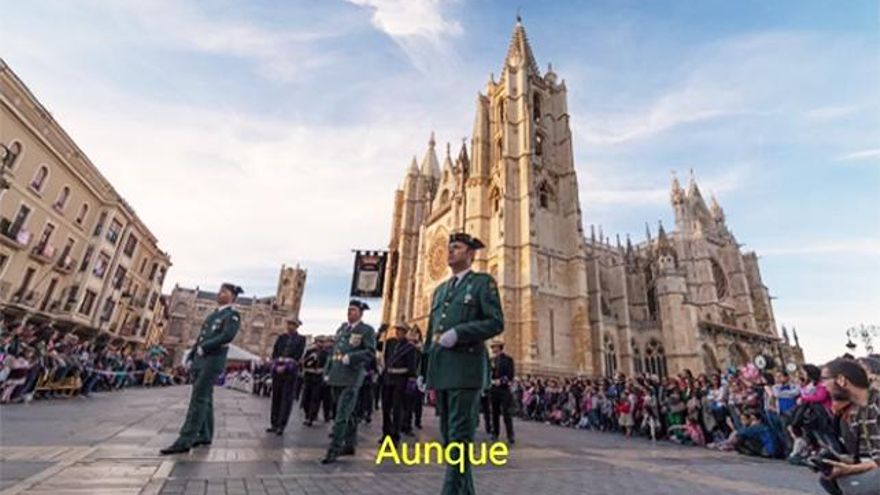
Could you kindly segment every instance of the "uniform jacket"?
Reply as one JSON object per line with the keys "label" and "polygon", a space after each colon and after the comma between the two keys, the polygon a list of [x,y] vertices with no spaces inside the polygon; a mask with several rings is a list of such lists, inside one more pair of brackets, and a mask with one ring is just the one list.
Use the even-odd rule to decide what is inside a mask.
{"label": "uniform jacket", "polygon": [[[501,333],[504,327],[503,314],[496,283],[489,274],[468,272],[452,290],[448,280],[439,285],[433,294],[422,363],[422,372],[426,379],[427,387],[437,390],[454,389],[484,388],[488,385],[489,373],[488,353],[484,342]],[[443,348],[438,341],[441,334],[450,329],[455,329],[458,337],[456,345],[451,348]]]}
{"label": "uniform jacket", "polygon": [[303,355],[306,342],[306,338],[298,333],[292,335],[285,333],[277,337],[273,347],[272,358],[274,360],[281,358],[291,358],[296,362],[277,363],[285,366],[285,372],[289,373],[296,370],[298,362]]}
{"label": "uniform jacket", "polygon": [[[371,326],[361,322],[349,331],[347,322],[341,325],[337,331],[334,347],[328,359],[324,369],[328,384],[334,386],[354,386],[358,387],[362,384],[366,371],[366,367],[375,359],[376,349],[376,342],[375,331]],[[345,355],[349,356],[349,365],[343,364],[342,359]]]}
{"label": "uniform jacket", "polygon": [[[189,356],[193,363],[193,368],[209,367],[213,369],[222,369],[225,365],[228,349],[228,345],[235,337],[240,327],[240,314],[230,306],[220,310],[216,310],[207,316],[203,323],[199,334]],[[204,355],[199,357],[196,352],[198,347],[202,348]]]}
{"label": "uniform jacket", "polygon": [[503,385],[504,386],[509,386],[513,381],[515,374],[514,359],[502,352],[502,353],[491,358],[491,377],[493,386]]}
{"label": "uniform jacket", "polygon": [[383,383],[387,385],[396,385],[405,384],[407,379],[416,375],[418,362],[418,353],[416,348],[412,343],[407,340],[390,339],[385,344],[385,349],[383,354],[384,362],[384,370]]}

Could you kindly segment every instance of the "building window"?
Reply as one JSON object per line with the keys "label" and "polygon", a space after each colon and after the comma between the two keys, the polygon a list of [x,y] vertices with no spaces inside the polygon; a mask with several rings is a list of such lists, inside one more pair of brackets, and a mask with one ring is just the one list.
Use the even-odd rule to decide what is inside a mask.
{"label": "building window", "polygon": [[17,141],[11,144],[7,149],[7,153],[3,160],[2,164],[2,168],[13,169],[16,164],[16,162],[20,156],[22,151],[22,145]]}
{"label": "building window", "polygon": [[501,193],[497,187],[492,190],[490,197],[491,205],[492,203],[493,213],[497,214],[500,210]]}
{"label": "building window", "polygon": [[103,227],[104,222],[106,221],[107,213],[105,212],[101,212],[98,222],[95,227],[94,236],[98,236],[101,234]]}
{"label": "building window", "polygon": [[4,269],[9,258],[8,256],[4,254],[0,254],[0,275],[2,275]]}
{"label": "building window", "polygon": [[42,192],[44,186],[49,173],[48,169],[45,165],[41,165],[31,182],[30,187],[34,190],[38,192]]}
{"label": "building window", "polygon": [[150,310],[154,310],[158,301],[158,294],[157,292],[153,292],[150,297],[149,308]]}
{"label": "building window", "polygon": [[148,279],[151,281],[153,281],[157,271],[158,267],[158,263],[153,262],[150,273]]}
{"label": "building window", "polygon": [[715,283],[716,296],[719,301],[725,298],[728,292],[728,287],[727,278],[723,269],[719,263],[714,259],[711,260],[711,265],[713,276]]}
{"label": "building window", "polygon": [[14,240],[20,244],[27,244],[30,240],[30,233],[23,228],[28,218],[31,211],[26,205],[22,204],[19,209],[14,220],[10,224],[6,218],[0,220],[0,230],[2,230],[2,234],[9,238]]}
{"label": "building window", "polygon": [[28,267],[20,285],[20,286],[16,293],[17,298],[21,299],[26,298],[30,283],[36,271],[34,268]]}
{"label": "building window", "polygon": [[94,252],[94,246],[88,246],[84,255],[79,271],[83,272],[87,269],[89,265]]}
{"label": "building window", "polygon": [[645,352],[645,371],[650,374],[656,375],[664,379],[667,375],[667,368],[665,351],[661,343],[656,340],[652,340],[647,346]]}
{"label": "building window", "polygon": [[146,257],[146,255],[141,261],[141,265],[139,271],[140,274],[143,275],[145,271],[147,262],[148,261]]}
{"label": "building window", "polygon": [[125,279],[126,272],[125,268],[121,266],[117,266],[113,278],[113,285],[114,289],[121,289],[122,286]]}
{"label": "building window", "polygon": [[115,307],[115,303],[111,297],[108,297],[105,301],[101,313],[101,318],[100,316],[101,321],[109,321],[111,318]]}
{"label": "building window", "polygon": [[132,257],[137,245],[138,239],[132,234],[130,234],[127,239],[125,247],[123,252],[127,257]]}
{"label": "building window", "polygon": [[449,192],[448,190],[444,190],[441,194],[441,205],[444,205],[449,202]]}
{"label": "building window", "polygon": [[54,256],[54,247],[50,246],[49,242],[54,231],[55,226],[50,223],[47,223],[38,243],[34,248],[33,253],[41,256],[50,257]]}
{"label": "building window", "polygon": [[53,205],[53,208],[59,211],[63,211],[66,206],[70,193],[70,187],[64,186],[61,191],[58,197]]}
{"label": "building window", "polygon": [[541,113],[542,115],[541,106],[541,96],[537,93],[533,93],[533,119],[536,124],[539,124],[541,120]]}
{"label": "building window", "polygon": [[605,376],[612,377],[617,373],[617,357],[614,343],[610,336],[606,335],[604,343],[604,366]]}
{"label": "building window", "polygon": [[58,261],[58,265],[62,268],[66,270],[73,268],[74,262],[70,255],[73,249],[75,242],[74,238],[68,238],[64,248]]}
{"label": "building window", "polygon": [[634,339],[631,344],[632,350],[632,356],[634,374],[635,373],[639,374],[644,372],[642,356],[641,351]]}
{"label": "building window", "polygon": [[543,153],[543,139],[544,139],[541,133],[536,133],[535,140],[535,152],[537,156],[541,156]]}
{"label": "building window", "polygon": [[108,230],[106,238],[111,244],[115,245],[121,233],[122,225],[119,221],[114,218],[111,222],[110,226]]}
{"label": "building window", "polygon": [[83,203],[75,220],[76,224],[82,225],[85,220],[87,214],[89,209],[89,205],[87,203]]}
{"label": "building window", "polygon": [[542,182],[539,188],[539,203],[540,207],[546,209],[550,209],[553,202],[554,197],[553,192],[551,188],[547,182]]}
{"label": "building window", "polygon": [[110,261],[110,256],[102,251],[99,255],[93,270],[93,274],[100,279],[103,278]]}
{"label": "building window", "polygon": [[82,303],[80,307],[79,312],[84,315],[89,316],[91,315],[96,297],[96,293],[90,290],[86,290]]}

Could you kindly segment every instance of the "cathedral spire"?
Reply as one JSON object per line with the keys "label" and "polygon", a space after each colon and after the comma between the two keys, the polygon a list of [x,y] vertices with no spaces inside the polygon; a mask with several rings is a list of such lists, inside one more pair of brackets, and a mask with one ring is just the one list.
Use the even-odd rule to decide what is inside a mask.
{"label": "cathedral spire", "polygon": [[407,173],[408,176],[417,176],[419,173],[416,156],[414,155],[413,154],[412,160]]}
{"label": "cathedral spire", "polygon": [[428,148],[422,161],[421,168],[421,174],[427,177],[438,179],[440,176],[440,169],[435,149],[436,142],[434,133],[432,130],[428,144]]}
{"label": "cathedral spire", "polygon": [[451,145],[448,141],[446,144],[446,153],[443,166],[443,171],[452,170],[453,164],[451,158]]}
{"label": "cathedral spire", "polygon": [[677,205],[683,203],[684,199],[684,191],[681,186],[674,170],[671,173],[672,182],[671,183],[671,190],[670,195],[671,201],[673,205]]}
{"label": "cathedral spire", "polygon": [[510,66],[514,67],[521,66],[527,67],[534,75],[539,75],[539,69],[528,41],[521,17],[517,15],[515,27],[505,60],[505,67]]}
{"label": "cathedral spire", "polygon": [[692,199],[698,198],[702,199],[700,191],[695,178],[694,170],[691,167],[690,172],[688,190],[687,195]]}
{"label": "cathedral spire", "polygon": [[723,210],[720,206],[713,192],[710,201],[710,210],[715,220],[720,223],[724,222],[725,218]]}

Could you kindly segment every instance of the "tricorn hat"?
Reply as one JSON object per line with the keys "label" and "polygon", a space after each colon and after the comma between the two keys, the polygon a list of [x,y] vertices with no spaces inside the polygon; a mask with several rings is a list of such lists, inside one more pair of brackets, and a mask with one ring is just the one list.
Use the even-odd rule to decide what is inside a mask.
{"label": "tricorn hat", "polygon": [[349,307],[355,307],[361,310],[362,311],[368,310],[370,309],[367,303],[364,302],[356,299],[351,299],[349,303]]}
{"label": "tricorn hat", "polygon": [[230,283],[226,282],[228,283],[223,283],[221,286],[221,290],[225,289],[230,291],[236,297],[245,291],[240,286]]}
{"label": "tricorn hat", "polygon": [[477,238],[463,232],[455,233],[450,235],[449,242],[450,244],[454,242],[460,242],[475,250],[480,249],[485,247],[484,243]]}

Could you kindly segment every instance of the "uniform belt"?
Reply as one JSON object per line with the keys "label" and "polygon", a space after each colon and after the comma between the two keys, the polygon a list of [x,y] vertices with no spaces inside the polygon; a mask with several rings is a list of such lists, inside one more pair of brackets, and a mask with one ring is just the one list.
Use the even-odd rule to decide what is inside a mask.
{"label": "uniform belt", "polygon": [[408,368],[402,367],[404,368],[391,368],[387,371],[391,374],[405,374],[409,372]]}
{"label": "uniform belt", "polygon": [[290,362],[297,361],[293,358],[289,357],[280,357],[275,359],[277,360],[275,361],[282,362]]}
{"label": "uniform belt", "polygon": [[492,378],[491,383],[493,386],[506,386],[507,384],[506,382],[502,382],[502,379],[493,379]]}
{"label": "uniform belt", "polygon": [[322,370],[310,369],[304,369],[304,373],[313,374],[322,374],[323,372]]}

